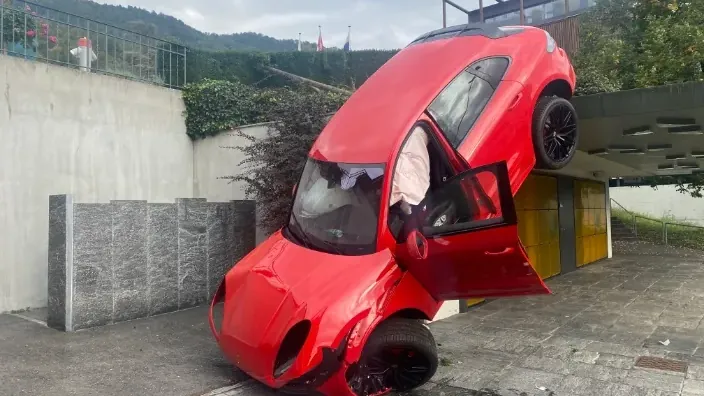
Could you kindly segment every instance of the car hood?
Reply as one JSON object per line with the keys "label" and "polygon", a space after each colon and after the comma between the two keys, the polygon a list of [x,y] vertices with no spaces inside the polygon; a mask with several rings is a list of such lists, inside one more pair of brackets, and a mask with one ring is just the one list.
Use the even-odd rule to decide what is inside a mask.
{"label": "car hood", "polygon": [[296,362],[298,370],[302,375],[316,363],[321,348],[337,346],[342,331],[349,330],[351,323],[366,315],[384,293],[392,287],[393,281],[401,275],[389,250],[366,256],[345,256],[329,254],[304,248],[284,238],[278,231],[235,265],[225,278],[225,301],[220,342],[229,344],[230,358],[237,366],[261,381],[271,384],[275,382],[272,375],[275,360],[280,344],[289,329],[302,320],[311,320],[311,328],[307,341]]}

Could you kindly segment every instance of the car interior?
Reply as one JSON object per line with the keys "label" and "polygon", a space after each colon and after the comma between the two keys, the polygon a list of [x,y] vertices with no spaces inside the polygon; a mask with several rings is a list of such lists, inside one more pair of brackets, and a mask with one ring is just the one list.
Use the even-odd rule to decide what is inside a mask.
{"label": "car interior", "polygon": [[457,219],[463,210],[453,203],[456,199],[451,199],[448,195],[456,196],[447,189],[442,189],[446,182],[456,174],[450,164],[447,156],[434,133],[428,127],[423,127],[429,138],[428,150],[430,167],[430,184],[429,189],[426,193],[425,198],[421,204],[413,208],[413,214],[407,215],[400,209],[400,202],[393,205],[390,209],[388,224],[392,234],[399,243],[405,242],[409,232],[416,228],[434,224],[444,215],[446,220]]}

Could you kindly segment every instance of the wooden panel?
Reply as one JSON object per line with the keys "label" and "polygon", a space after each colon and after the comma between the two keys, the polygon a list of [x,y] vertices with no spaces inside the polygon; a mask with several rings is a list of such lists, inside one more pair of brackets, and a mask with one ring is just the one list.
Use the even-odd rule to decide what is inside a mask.
{"label": "wooden panel", "polygon": [[546,23],[542,25],[538,25],[539,28],[546,30],[565,51],[571,56],[573,56],[579,48],[579,15],[578,15],[555,21]]}

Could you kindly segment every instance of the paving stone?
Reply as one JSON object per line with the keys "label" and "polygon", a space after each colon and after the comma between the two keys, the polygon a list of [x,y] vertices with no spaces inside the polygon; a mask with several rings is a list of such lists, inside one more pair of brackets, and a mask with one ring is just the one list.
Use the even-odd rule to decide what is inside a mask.
{"label": "paving stone", "polygon": [[655,389],[651,389],[623,384],[610,384],[610,396],[679,396],[679,392],[667,392]]}
{"label": "paving stone", "polygon": [[704,381],[695,380],[691,379],[686,379],[684,382],[684,386],[682,389],[683,394],[700,395],[704,395]]}
{"label": "paving stone", "polygon": [[612,354],[606,353],[600,353],[596,361],[596,364],[611,367],[622,369],[632,369],[635,363],[635,358],[626,356]]}
{"label": "paving stone", "polygon": [[679,392],[683,383],[684,379],[680,377],[666,374],[656,373],[649,371],[637,369],[629,370],[628,375],[623,381],[623,382],[629,385],[655,389],[668,392]]}
{"label": "paving stone", "polygon": [[602,396],[610,394],[609,383],[601,381],[592,378],[588,378],[571,375],[566,377],[558,386],[555,393],[559,395],[592,396]]}
{"label": "paving stone", "polygon": [[548,372],[517,367],[508,369],[496,380],[491,382],[487,387],[491,389],[497,389],[501,395],[503,391],[512,389],[524,391],[529,391],[535,394],[536,387],[545,387],[549,389],[556,389],[562,382],[565,376]]}
{"label": "paving stone", "polygon": [[692,364],[690,364],[687,371],[686,378],[690,379],[699,380],[704,380],[704,365]]}
{"label": "paving stone", "polygon": [[629,375],[627,370],[593,364],[588,364],[577,362],[569,362],[569,374],[583,377],[596,379],[601,381],[614,382],[621,382]]}
{"label": "paving stone", "polygon": [[590,351],[594,351],[602,353],[607,353],[624,356],[633,357],[637,357],[643,355],[644,353],[643,349],[635,347],[622,345],[618,344],[601,342],[593,342],[586,347],[586,350]]}
{"label": "paving stone", "polygon": [[659,318],[658,322],[658,326],[677,327],[677,328],[696,329],[704,317],[704,314],[688,314],[677,312],[664,311]]}

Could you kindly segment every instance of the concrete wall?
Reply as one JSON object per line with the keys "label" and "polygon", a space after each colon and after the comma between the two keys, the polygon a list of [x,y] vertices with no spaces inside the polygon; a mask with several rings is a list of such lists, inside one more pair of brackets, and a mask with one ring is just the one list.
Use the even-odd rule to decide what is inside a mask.
{"label": "concrete wall", "polygon": [[48,195],[72,193],[77,201],[87,203],[104,203],[114,200],[144,199],[153,202],[173,202],[176,197],[193,197],[193,149],[182,118],[183,104],[179,92],[146,84],[8,57],[0,55],[0,203],[0,312],[29,307],[44,307],[47,303]]}
{"label": "concrete wall", "polygon": [[[648,186],[632,187],[611,187],[609,190],[610,197],[622,205],[628,210],[646,214],[656,218],[669,217],[679,220],[692,222],[704,226],[704,199],[700,198],[694,198],[689,195],[678,192],[675,185],[658,186],[656,190]],[[612,204],[613,209],[617,209],[618,205]]]}
{"label": "concrete wall", "polygon": [[47,324],[53,328],[70,331],[125,321],[202,305],[211,299],[226,272],[254,247],[254,201],[207,202],[203,199],[177,199],[176,203],[148,203],[144,201],[113,201],[109,203],[75,203],[71,195],[55,195],[50,197],[49,212],[49,287]]}
{"label": "concrete wall", "polygon": [[[201,197],[213,201],[234,200],[245,199],[245,183],[232,181],[224,178],[241,174],[244,170],[239,164],[245,157],[241,151],[235,148],[245,146],[250,141],[240,136],[240,132],[258,139],[266,137],[269,132],[269,124],[258,124],[242,127],[238,129],[194,142],[193,146],[194,168],[194,197]],[[266,233],[257,226],[256,237],[257,244],[263,241],[266,237]]]}

